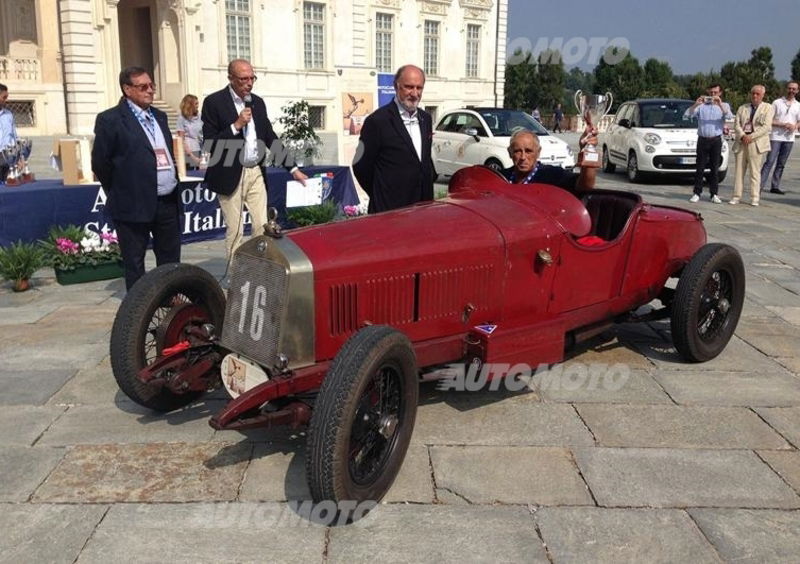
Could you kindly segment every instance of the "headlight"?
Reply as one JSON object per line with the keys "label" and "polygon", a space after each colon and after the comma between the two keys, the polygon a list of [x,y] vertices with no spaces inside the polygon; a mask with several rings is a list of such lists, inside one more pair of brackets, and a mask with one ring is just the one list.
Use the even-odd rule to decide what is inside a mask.
{"label": "headlight", "polygon": [[659,135],[652,133],[647,133],[644,137],[644,141],[649,144],[654,145],[658,145],[661,141],[661,139]]}

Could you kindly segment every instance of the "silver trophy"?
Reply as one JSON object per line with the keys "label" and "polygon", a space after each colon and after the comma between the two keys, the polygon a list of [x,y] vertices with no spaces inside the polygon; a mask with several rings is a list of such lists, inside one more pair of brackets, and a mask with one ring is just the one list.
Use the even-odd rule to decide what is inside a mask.
{"label": "silver trophy", "polygon": [[[583,94],[581,90],[575,92],[574,101],[576,107],[580,115],[590,129],[594,130],[598,127],[601,120],[610,110],[613,102],[612,94],[609,92],[603,95],[595,95]],[[580,153],[578,162],[579,166],[592,167],[600,167],[600,158],[595,144],[587,144]]]}
{"label": "silver trophy", "polygon": [[28,139],[20,139],[18,142],[19,151],[22,157],[24,164],[20,173],[21,182],[31,182],[36,179],[29,169],[29,158],[32,152],[32,140]]}
{"label": "silver trophy", "polygon": [[19,179],[20,174],[18,168],[18,164],[20,155],[18,145],[10,145],[3,149],[2,150],[2,160],[8,168],[8,173],[4,183],[9,186],[14,186],[21,183]]}

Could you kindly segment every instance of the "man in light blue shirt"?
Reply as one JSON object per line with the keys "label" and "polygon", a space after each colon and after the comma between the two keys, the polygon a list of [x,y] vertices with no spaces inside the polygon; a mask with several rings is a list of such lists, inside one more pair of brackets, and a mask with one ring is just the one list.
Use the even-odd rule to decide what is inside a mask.
{"label": "man in light blue shirt", "polygon": [[[6,147],[15,145],[17,141],[17,135],[12,112],[6,107],[9,94],[7,86],[0,83],[0,151]],[[4,182],[8,172],[8,167],[4,162],[0,162],[0,182]]]}
{"label": "man in light blue shirt", "polygon": [[696,117],[698,124],[698,138],[696,148],[696,164],[694,192],[689,202],[698,202],[702,193],[704,172],[708,165],[709,171],[708,179],[711,203],[722,203],[718,195],[718,174],[721,161],[723,135],[725,128],[725,120],[734,118],[729,105],[721,100],[722,90],[720,84],[712,84],[707,89],[707,95],[698,97],[694,104],[685,111],[684,118]]}

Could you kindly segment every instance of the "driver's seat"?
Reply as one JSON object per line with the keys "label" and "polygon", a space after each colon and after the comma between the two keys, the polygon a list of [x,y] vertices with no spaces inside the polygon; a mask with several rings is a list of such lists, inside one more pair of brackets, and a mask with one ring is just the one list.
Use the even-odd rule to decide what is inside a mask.
{"label": "driver's seat", "polygon": [[607,241],[611,241],[617,238],[624,228],[633,210],[639,202],[639,197],[633,194],[621,193],[606,193],[589,191],[583,195],[581,199],[588,211],[592,225],[590,234]]}

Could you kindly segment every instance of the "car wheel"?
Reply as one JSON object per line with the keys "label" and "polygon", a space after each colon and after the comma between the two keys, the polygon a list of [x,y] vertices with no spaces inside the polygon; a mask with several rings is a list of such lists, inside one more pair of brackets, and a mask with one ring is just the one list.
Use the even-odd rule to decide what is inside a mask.
{"label": "car wheel", "polygon": [[495,159],[489,159],[485,162],[485,166],[497,172],[502,174],[504,168],[501,162]]}
{"label": "car wheel", "polygon": [[638,159],[635,152],[631,151],[628,158],[627,167],[627,176],[630,182],[640,182],[642,179],[642,174],[638,167]]}
{"label": "car wheel", "polygon": [[717,179],[718,179],[718,183],[722,183],[725,179],[727,175],[727,168],[726,170],[722,170],[718,172]]}
{"label": "car wheel", "polygon": [[306,477],[314,502],[329,500],[337,502],[348,500],[377,502],[385,495],[400,470],[413,431],[418,399],[417,365],[411,343],[405,335],[388,326],[367,326],[348,340],[336,356],[318,394],[309,427],[306,456]]}
{"label": "car wheel", "polygon": [[138,380],[137,374],[155,361],[164,350],[186,340],[196,344],[198,337],[189,335],[187,330],[209,324],[221,329],[225,310],[225,297],[217,281],[207,271],[192,265],[174,263],[161,266],[149,272],[134,285],[124,298],[114,320],[110,340],[110,357],[113,374],[121,390],[132,400],[138,404],[157,411],[166,412],[182,407],[194,401],[204,393],[195,391],[179,394],[163,386],[150,385]]}
{"label": "car wheel", "polygon": [[602,160],[603,168],[604,172],[611,173],[615,173],[616,165],[611,162],[610,159],[607,146],[604,145],[602,149]]}
{"label": "car wheel", "polygon": [[671,329],[673,343],[680,354],[689,362],[704,362],[717,356],[725,347],[733,334],[742,310],[745,290],[745,273],[741,256],[735,248],[724,244],[707,244],[696,253],[685,267],[679,279],[672,304]]}

